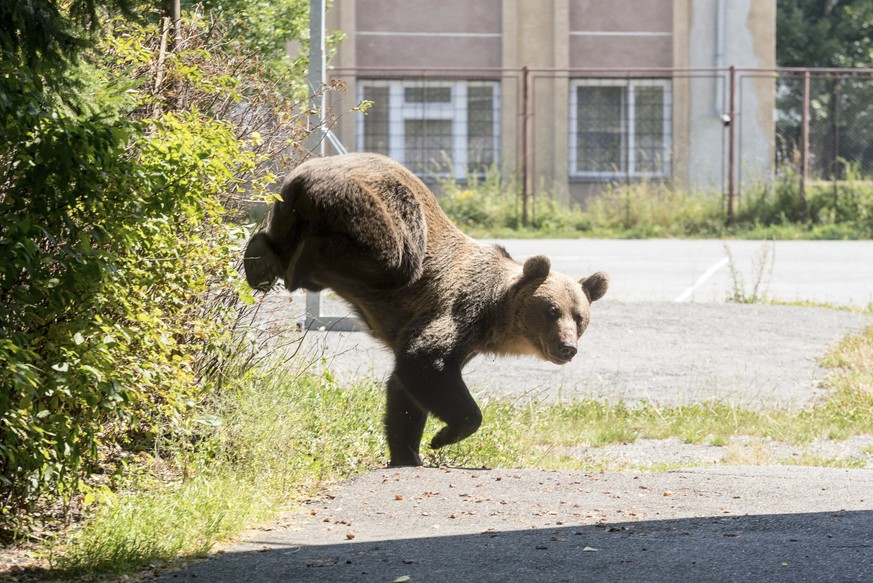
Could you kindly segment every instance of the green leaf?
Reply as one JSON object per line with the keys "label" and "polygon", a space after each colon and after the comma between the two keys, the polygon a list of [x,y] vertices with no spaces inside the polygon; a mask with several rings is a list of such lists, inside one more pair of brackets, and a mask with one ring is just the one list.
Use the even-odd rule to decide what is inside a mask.
{"label": "green leaf", "polygon": [[222,419],[214,415],[208,414],[201,414],[194,418],[194,422],[205,425],[215,427],[222,425]]}

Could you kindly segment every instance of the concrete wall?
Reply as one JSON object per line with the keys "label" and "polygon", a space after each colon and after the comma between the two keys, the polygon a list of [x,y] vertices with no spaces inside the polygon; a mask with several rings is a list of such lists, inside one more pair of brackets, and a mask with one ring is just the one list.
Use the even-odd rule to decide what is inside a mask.
{"label": "concrete wall", "polygon": [[502,61],[501,0],[441,0],[437,2],[430,0],[358,0],[356,10],[356,27],[355,50],[358,62],[373,66],[400,67],[501,67]]}
{"label": "concrete wall", "polygon": [[673,0],[577,0],[570,3],[569,15],[570,25],[570,49],[569,66],[574,67],[611,67],[622,68],[645,67],[673,67],[672,40],[673,24],[672,20]]}
{"label": "concrete wall", "polygon": [[[694,0],[690,2],[688,32],[688,65],[693,68],[714,67],[775,67],[775,0]],[[727,180],[723,166],[727,144],[724,116],[729,111],[729,86],[727,77],[697,74],[690,81],[688,108],[684,116],[689,120],[688,135],[689,144],[687,184],[692,187],[721,189]],[[745,176],[768,177],[771,172],[773,157],[773,112],[775,103],[774,84],[771,77],[746,78],[740,75],[736,100],[737,116],[737,138],[742,148],[742,169]]]}

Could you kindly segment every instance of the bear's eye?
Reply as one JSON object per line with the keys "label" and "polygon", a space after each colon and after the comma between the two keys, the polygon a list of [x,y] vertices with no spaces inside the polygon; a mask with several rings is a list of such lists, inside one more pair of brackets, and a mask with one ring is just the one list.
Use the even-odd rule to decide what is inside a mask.
{"label": "bear's eye", "polygon": [[547,313],[548,313],[549,317],[553,318],[557,318],[559,317],[561,312],[559,308],[555,305],[551,305],[548,309]]}
{"label": "bear's eye", "polygon": [[585,319],[580,315],[576,315],[575,318],[576,323],[579,328],[584,328],[585,324]]}

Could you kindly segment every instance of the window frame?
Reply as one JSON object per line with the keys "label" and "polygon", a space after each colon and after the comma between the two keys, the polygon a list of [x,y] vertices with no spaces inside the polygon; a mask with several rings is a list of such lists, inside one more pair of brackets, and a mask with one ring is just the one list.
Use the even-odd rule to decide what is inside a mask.
{"label": "window frame", "polygon": [[[403,164],[407,164],[405,126],[407,120],[436,121],[452,121],[451,165],[454,173],[426,171],[420,175],[429,178],[452,178],[464,181],[469,175],[469,130],[468,89],[472,87],[488,87],[492,88],[493,142],[493,164],[500,164],[501,82],[493,80],[463,80],[365,79],[357,79],[358,101],[363,100],[365,89],[375,87],[388,88],[388,156]],[[450,102],[407,102],[405,96],[407,88],[423,88],[427,89],[445,87],[452,89]],[[363,151],[366,137],[366,119],[360,119],[356,137],[357,151]]]}
{"label": "window frame", "polygon": [[[569,178],[583,181],[611,181],[623,178],[646,179],[661,179],[670,177],[672,170],[672,149],[673,145],[672,124],[672,83],[670,79],[633,79],[590,78],[586,79],[570,79],[570,94],[568,134],[569,140]],[[622,161],[624,168],[618,171],[604,171],[582,170],[578,169],[578,88],[585,87],[622,87],[626,89],[624,106],[621,119],[622,133]],[[654,86],[663,88],[663,141],[661,149],[664,154],[661,172],[637,171],[636,132],[636,88],[641,87],[652,87]]]}

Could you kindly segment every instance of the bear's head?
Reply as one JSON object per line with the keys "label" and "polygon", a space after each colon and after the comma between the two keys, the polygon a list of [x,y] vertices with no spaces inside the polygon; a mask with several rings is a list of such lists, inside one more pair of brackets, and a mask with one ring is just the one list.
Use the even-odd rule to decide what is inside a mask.
{"label": "bear's head", "polygon": [[567,364],[576,355],[578,342],[589,323],[591,303],[603,297],[608,287],[608,276],[600,271],[578,281],[564,275],[550,270],[550,260],[544,256],[533,256],[524,263],[516,309],[516,318],[524,338],[532,347],[537,355],[556,364]]}

